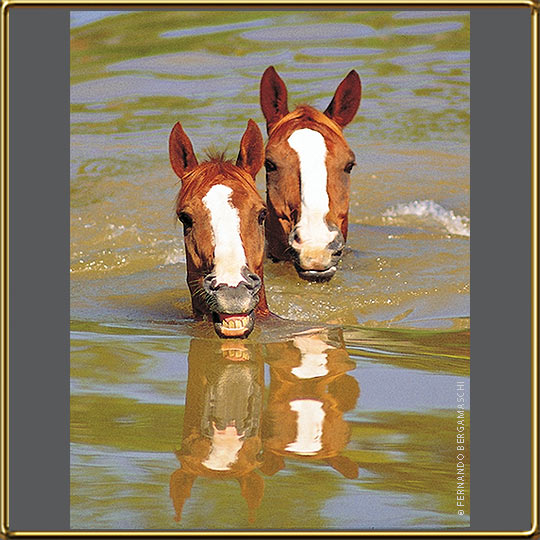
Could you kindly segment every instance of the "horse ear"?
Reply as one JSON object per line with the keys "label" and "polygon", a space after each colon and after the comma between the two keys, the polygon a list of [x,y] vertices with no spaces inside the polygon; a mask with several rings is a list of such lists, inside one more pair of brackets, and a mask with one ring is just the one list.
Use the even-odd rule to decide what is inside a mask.
{"label": "horse ear", "polygon": [[172,500],[175,511],[175,521],[181,521],[182,510],[185,502],[190,496],[193,483],[196,477],[193,475],[185,472],[181,469],[178,469],[173,472],[170,478],[170,496]]}
{"label": "horse ear", "polygon": [[262,477],[258,475],[254,470],[237,479],[240,485],[242,497],[246,500],[248,507],[248,521],[252,524],[256,517],[255,511],[261,505],[264,489],[264,481]]}
{"label": "horse ear", "polygon": [[182,128],[181,124],[177,121],[172,130],[169,139],[169,154],[171,165],[177,176],[181,178],[198,164],[197,159],[194,153],[193,147],[189,138]]}
{"label": "horse ear", "polygon": [[361,82],[358,73],[353,69],[340,84],[337,89],[331,102],[328,107],[323,113],[343,128],[353,119],[359,107],[361,96]]}
{"label": "horse ear", "polygon": [[264,143],[260,130],[254,121],[250,119],[248,121],[247,128],[241,140],[239,154],[236,163],[237,166],[243,169],[247,172],[254,178],[263,165],[264,159]]}
{"label": "horse ear", "polygon": [[334,469],[339,472],[346,478],[350,479],[354,479],[358,478],[359,470],[359,465],[350,459],[345,456],[338,456],[331,457],[324,460]]}
{"label": "horse ear", "polygon": [[278,74],[273,66],[269,66],[265,71],[262,77],[260,85],[260,102],[263,113],[267,122],[267,131],[269,131],[272,125],[278,121],[289,112],[288,105],[287,90],[285,84]]}

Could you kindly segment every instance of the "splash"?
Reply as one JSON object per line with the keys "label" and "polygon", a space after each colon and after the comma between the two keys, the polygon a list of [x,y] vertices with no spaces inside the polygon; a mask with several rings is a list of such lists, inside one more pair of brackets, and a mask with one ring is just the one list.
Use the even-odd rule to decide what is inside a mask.
{"label": "splash", "polygon": [[426,200],[420,201],[416,200],[408,203],[401,203],[386,210],[383,214],[384,218],[392,219],[398,217],[411,215],[423,218],[430,218],[440,224],[451,234],[470,237],[470,217],[455,215],[453,211],[447,209],[431,200]]}

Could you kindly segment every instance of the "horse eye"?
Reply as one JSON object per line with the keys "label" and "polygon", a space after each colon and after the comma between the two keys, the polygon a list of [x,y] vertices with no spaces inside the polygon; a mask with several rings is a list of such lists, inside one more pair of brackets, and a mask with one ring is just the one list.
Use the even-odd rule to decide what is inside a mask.
{"label": "horse eye", "polygon": [[264,163],[265,168],[267,172],[271,172],[277,170],[277,166],[271,160],[267,159],[266,159]]}
{"label": "horse eye", "polygon": [[187,213],[183,212],[179,212],[178,215],[178,219],[180,220],[184,227],[184,233],[187,234],[193,225],[193,221],[191,217]]}
{"label": "horse eye", "polygon": [[262,209],[259,213],[258,217],[258,221],[259,225],[263,225],[267,215],[267,211],[266,209]]}
{"label": "horse eye", "polygon": [[344,170],[347,174],[351,173],[351,172],[353,168],[356,164],[355,162],[349,162],[346,166]]}

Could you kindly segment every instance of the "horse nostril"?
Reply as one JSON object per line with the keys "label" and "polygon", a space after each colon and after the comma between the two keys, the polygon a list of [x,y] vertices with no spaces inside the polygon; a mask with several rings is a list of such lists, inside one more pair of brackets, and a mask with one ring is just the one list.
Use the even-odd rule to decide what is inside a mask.
{"label": "horse nostril", "polygon": [[259,290],[262,284],[261,278],[255,273],[250,271],[246,265],[242,269],[241,274],[243,278],[239,285],[242,285],[254,294]]}
{"label": "horse nostril", "polygon": [[216,275],[214,274],[210,274],[205,277],[203,281],[203,285],[204,289],[208,292],[212,292],[216,291],[219,287],[219,286],[216,279]]}
{"label": "horse nostril", "polygon": [[295,244],[297,246],[301,244],[301,239],[299,231],[295,227],[291,232],[289,236],[289,245],[294,248]]}
{"label": "horse nostril", "polygon": [[249,290],[254,290],[260,288],[261,284],[261,280],[257,274],[251,273],[247,275],[246,286]]}
{"label": "horse nostril", "polygon": [[340,257],[342,256],[345,243],[343,236],[341,232],[337,227],[333,227],[337,234],[333,241],[328,244],[327,249],[332,252],[333,257]]}

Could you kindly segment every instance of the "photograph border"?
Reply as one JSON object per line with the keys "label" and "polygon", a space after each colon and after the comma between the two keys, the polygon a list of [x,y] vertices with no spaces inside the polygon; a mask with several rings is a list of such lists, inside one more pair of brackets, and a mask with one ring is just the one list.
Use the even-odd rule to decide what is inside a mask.
{"label": "photograph border", "polygon": [[[540,9],[540,0],[381,0],[377,1],[345,0],[330,2],[326,0],[296,1],[283,0],[263,1],[243,0],[229,1],[225,0],[181,2],[173,0],[156,2],[127,0],[108,1],[104,0],[71,1],[57,0],[2,0],[1,76],[2,122],[1,175],[1,236],[3,247],[1,257],[2,317],[1,332],[1,366],[0,377],[2,381],[0,454],[2,483],[0,514],[0,534],[5,537],[134,537],[221,536],[334,536],[411,537],[479,537],[483,536],[496,537],[526,537],[538,532],[538,167],[539,118],[538,69],[538,13]],[[9,62],[9,12],[12,7],[22,8],[73,8],[110,9],[223,8],[252,8],[256,9],[278,7],[305,8],[344,8],[349,7],[372,8],[428,8],[432,9],[453,8],[473,9],[490,8],[529,8],[531,13],[531,164],[531,252],[531,367],[531,529],[522,531],[471,531],[464,529],[457,531],[422,530],[414,531],[386,530],[382,531],[366,530],[344,531],[337,530],[315,531],[278,530],[200,531],[186,530],[152,531],[125,530],[11,531],[9,525],[9,298],[9,165],[8,161],[9,151]]]}

